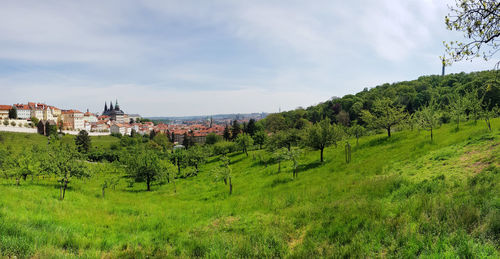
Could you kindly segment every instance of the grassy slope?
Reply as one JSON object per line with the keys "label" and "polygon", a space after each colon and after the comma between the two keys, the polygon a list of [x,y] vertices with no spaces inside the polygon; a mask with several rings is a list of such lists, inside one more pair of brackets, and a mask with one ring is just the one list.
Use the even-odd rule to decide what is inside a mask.
{"label": "grassy slope", "polygon": [[[277,165],[263,166],[250,155],[233,154],[234,193],[229,197],[227,186],[220,182],[215,182],[209,172],[217,164],[213,161],[202,167],[198,177],[177,181],[177,193],[173,192],[173,185],[154,186],[154,192],[144,192],[145,184],[138,184],[129,189],[124,182],[114,190],[108,190],[105,199],[101,197],[100,185],[103,177],[98,175],[85,181],[74,181],[65,201],[58,201],[58,190],[53,181],[23,182],[21,186],[14,186],[12,180],[0,180],[0,250],[2,254],[32,255],[45,257],[84,256],[139,257],[147,255],[165,256],[264,257],[280,256],[297,257],[353,255],[364,256],[400,256],[470,255],[499,256],[500,224],[500,144],[500,118],[493,121],[494,133],[486,132],[483,122],[465,124],[460,131],[455,132],[452,125],[445,125],[435,133],[436,141],[431,145],[427,132],[405,131],[396,133],[389,139],[381,135],[362,138],[358,147],[354,145],[352,163],[347,165],[343,161],[343,147],[329,148],[325,151],[326,163],[318,164],[319,152],[309,150],[303,159],[298,179],[292,181],[290,163],[285,163],[281,173],[277,174]],[[4,134],[4,144],[21,143],[26,144],[46,141],[40,135]],[[93,138],[96,145],[107,145],[116,140],[109,138]]]}

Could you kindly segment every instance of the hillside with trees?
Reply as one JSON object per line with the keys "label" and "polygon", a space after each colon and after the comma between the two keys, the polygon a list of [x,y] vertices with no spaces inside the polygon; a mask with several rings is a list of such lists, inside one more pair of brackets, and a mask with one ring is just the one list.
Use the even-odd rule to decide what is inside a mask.
{"label": "hillside with trees", "polygon": [[476,73],[421,77],[417,80],[383,85],[352,95],[332,99],[308,108],[272,114],[263,120],[244,123],[236,121],[227,126],[223,136],[212,135],[204,146],[186,142],[186,146],[174,146],[169,137],[160,133],[149,135],[91,137],[83,131],[76,137],[52,132],[48,137],[34,134],[0,133],[0,255],[11,257],[290,257],[411,257],[416,255],[433,257],[445,255],[451,257],[500,256],[499,237],[500,132],[498,79],[494,70]]}

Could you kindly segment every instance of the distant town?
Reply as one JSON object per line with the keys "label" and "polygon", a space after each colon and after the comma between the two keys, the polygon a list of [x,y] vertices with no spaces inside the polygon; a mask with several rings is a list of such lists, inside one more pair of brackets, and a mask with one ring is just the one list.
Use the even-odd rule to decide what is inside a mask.
{"label": "distant town", "polygon": [[164,133],[175,143],[182,143],[187,135],[196,143],[204,143],[208,134],[223,135],[224,129],[235,120],[241,123],[246,123],[251,119],[258,120],[263,118],[268,114],[264,113],[238,114],[228,114],[209,116],[162,117],[143,118],[140,114],[128,114],[123,111],[116,99],[115,103],[105,101],[102,113],[93,113],[88,110],[84,112],[74,109],[65,110],[44,103],[30,102],[26,104],[0,105],[0,131],[9,131],[33,133],[48,135],[52,132],[62,132],[70,134],[76,134],[83,129],[92,135],[105,135],[114,134],[129,135],[138,134],[142,135]]}

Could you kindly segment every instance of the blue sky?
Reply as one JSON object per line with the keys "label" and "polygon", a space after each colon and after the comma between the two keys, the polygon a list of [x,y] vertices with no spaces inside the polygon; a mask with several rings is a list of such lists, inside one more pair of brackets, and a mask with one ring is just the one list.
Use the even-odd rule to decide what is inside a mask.
{"label": "blue sky", "polygon": [[[271,112],[309,106],[336,96],[341,96],[383,83],[415,79],[422,75],[439,74],[442,68],[438,56],[443,54],[442,40],[462,39],[460,34],[445,30],[444,18],[452,1],[413,0],[347,1],[318,0],[312,1],[217,1],[170,1],[166,0],[134,1],[121,0],[113,1],[30,1],[2,1],[0,11],[0,104],[34,101],[44,102],[65,109],[73,108],[101,112],[105,101],[118,100],[125,112],[138,113],[144,116],[205,115],[222,113]],[[479,59],[472,62],[460,62],[446,69],[450,73],[492,69],[497,60],[484,61]]]}

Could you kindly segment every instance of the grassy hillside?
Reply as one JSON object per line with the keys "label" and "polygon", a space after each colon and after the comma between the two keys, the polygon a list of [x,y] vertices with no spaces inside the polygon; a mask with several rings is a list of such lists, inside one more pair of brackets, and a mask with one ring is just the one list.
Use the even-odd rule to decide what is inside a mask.
{"label": "grassy hillside", "polygon": [[[131,187],[124,181],[102,198],[100,185],[106,176],[100,173],[109,165],[97,163],[90,164],[96,173],[89,179],[72,181],[65,201],[60,201],[58,186],[54,179],[29,179],[18,187],[13,180],[0,179],[0,251],[2,255],[17,255],[23,257],[118,257],[138,258],[148,256],[159,257],[336,257],[349,255],[357,257],[470,256],[500,257],[500,119],[495,119],[492,125],[494,133],[487,132],[483,122],[468,123],[457,132],[452,125],[444,125],[435,132],[435,142],[430,143],[427,131],[398,131],[389,140],[384,134],[361,138],[358,146],[353,145],[352,163],[344,164],[343,145],[325,150],[325,163],[319,164],[319,152],[307,150],[301,161],[298,179],[292,180],[290,161],[283,164],[281,173],[277,174],[277,164],[267,166],[260,164],[257,158],[260,151],[252,151],[248,159],[244,154],[236,153],[230,155],[234,175],[232,195],[228,195],[228,187],[222,182],[215,182],[210,170],[218,165],[216,157],[203,166],[198,177],[177,180],[177,193],[171,184],[155,185],[152,192],[145,192],[145,184],[138,183]],[[44,143],[46,138],[36,135],[2,133],[2,145],[14,145],[18,148],[35,143]],[[94,145],[108,146],[118,140],[111,137],[92,138]],[[72,143],[72,136],[64,140]]]}

